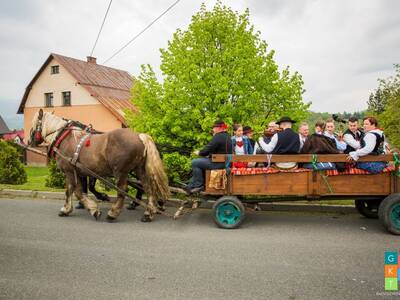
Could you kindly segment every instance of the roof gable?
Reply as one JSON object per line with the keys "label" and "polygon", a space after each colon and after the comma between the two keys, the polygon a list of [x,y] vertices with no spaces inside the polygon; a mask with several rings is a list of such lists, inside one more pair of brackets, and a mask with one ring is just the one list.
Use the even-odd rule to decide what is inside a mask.
{"label": "roof gable", "polygon": [[136,112],[136,109],[130,101],[130,89],[133,83],[133,78],[128,72],[96,64],[97,63],[88,62],[52,53],[41,67],[29,84],[26,89],[18,110],[19,114],[23,113],[24,107],[31,89],[33,85],[50,62],[54,59],[68,71],[77,81],[84,88],[101,103],[119,120],[126,125],[123,109],[128,109]]}
{"label": "roof gable", "polygon": [[5,122],[1,116],[0,117],[0,134],[2,134],[9,133],[10,131],[10,130]]}

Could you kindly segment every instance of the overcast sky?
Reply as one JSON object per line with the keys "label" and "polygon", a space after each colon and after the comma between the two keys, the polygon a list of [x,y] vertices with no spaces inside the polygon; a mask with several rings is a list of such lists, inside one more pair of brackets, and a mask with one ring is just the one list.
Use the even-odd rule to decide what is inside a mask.
{"label": "overcast sky", "polygon": [[[369,94],[377,85],[377,78],[385,78],[393,73],[393,63],[400,63],[400,1],[394,0],[325,1],[303,0],[241,0],[232,1],[224,0],[223,3],[241,12],[249,7],[251,20],[271,49],[276,51],[275,59],[281,69],[289,65],[292,71],[298,71],[304,77],[306,93],[303,100],[312,102],[311,109],[315,111],[353,111],[365,109]],[[51,52],[82,59],[89,55],[108,4],[109,0],[12,0],[0,2],[0,115],[9,114],[8,109],[16,110],[26,86]],[[107,65],[125,70],[137,76],[142,63],[150,63],[157,71],[160,61],[160,48],[165,48],[176,28],[186,29],[193,14],[199,10],[201,3],[205,2],[208,8],[212,8],[216,1],[181,0],[177,5],[130,46],[112,60]],[[100,64],[168,7],[175,0],[148,0],[144,1],[114,0],[94,54]]]}

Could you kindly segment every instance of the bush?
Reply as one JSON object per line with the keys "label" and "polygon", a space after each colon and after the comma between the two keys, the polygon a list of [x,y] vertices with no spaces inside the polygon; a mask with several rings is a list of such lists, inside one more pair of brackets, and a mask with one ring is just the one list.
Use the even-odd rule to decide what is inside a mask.
{"label": "bush", "polygon": [[191,166],[191,158],[186,156],[181,155],[176,152],[172,153],[163,153],[163,161],[166,168],[167,173],[170,183],[175,182],[186,181],[190,178]]}
{"label": "bush", "polygon": [[45,186],[49,187],[58,188],[64,188],[65,186],[65,177],[64,173],[60,170],[58,168],[56,163],[54,159],[52,159],[49,164],[49,175],[47,176]]}
{"label": "bush", "polygon": [[9,145],[8,143],[0,140],[0,183],[15,184],[22,184],[27,182],[27,175],[23,165],[20,161],[19,158],[20,155],[14,147]]}

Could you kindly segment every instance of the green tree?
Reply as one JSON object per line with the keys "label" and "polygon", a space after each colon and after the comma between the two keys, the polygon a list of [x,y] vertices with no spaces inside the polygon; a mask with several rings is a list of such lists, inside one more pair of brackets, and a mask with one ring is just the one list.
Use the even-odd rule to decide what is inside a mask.
{"label": "green tree", "polygon": [[379,94],[382,99],[382,103],[384,103],[382,110],[373,110],[372,107],[368,107],[377,115],[381,125],[384,129],[385,135],[389,138],[390,144],[400,149],[400,80],[400,64],[394,64],[395,71],[395,75],[392,76],[386,79],[379,79],[379,85],[376,91],[375,90],[375,95]]}
{"label": "green tree", "polygon": [[[161,49],[161,70],[163,74],[163,83],[158,81],[152,68],[148,65],[144,66],[132,89],[132,101],[140,112],[128,115],[129,125],[137,131],[149,133],[159,143],[192,150],[200,148],[210,140],[210,127],[217,118],[225,120],[228,124],[239,123],[252,126],[256,131],[260,131],[268,120],[273,120],[283,115],[302,120],[306,118],[309,105],[302,101],[303,81],[301,75],[296,72],[291,73],[288,66],[280,71],[273,58],[274,50],[268,50],[266,42],[260,38],[260,34],[250,23],[248,10],[241,14],[218,2],[211,11],[207,10],[204,4],[194,16],[187,30],[177,30],[168,44],[168,49]],[[172,162],[171,155],[163,157]]]}
{"label": "green tree", "polygon": [[0,140],[0,183],[15,184],[24,184],[27,180],[27,175],[23,165],[20,161],[20,155],[14,146],[9,145],[7,142]]}

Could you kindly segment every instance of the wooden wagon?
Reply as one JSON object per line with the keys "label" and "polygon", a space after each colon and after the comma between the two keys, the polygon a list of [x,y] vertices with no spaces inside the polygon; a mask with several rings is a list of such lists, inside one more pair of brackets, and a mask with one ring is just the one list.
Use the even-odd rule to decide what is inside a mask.
{"label": "wooden wagon", "polygon": [[[245,209],[243,203],[256,202],[276,201],[282,199],[302,200],[307,199],[355,199],[356,207],[360,213],[369,218],[375,218],[379,217],[384,227],[393,234],[400,234],[400,178],[399,163],[396,155],[369,156],[363,157],[358,161],[388,161],[390,167],[386,168],[384,172],[377,174],[373,174],[357,169],[349,169],[341,173],[336,170],[324,171],[309,169],[281,170],[272,167],[256,168],[227,169],[225,184],[218,187],[210,187],[210,177],[211,171],[206,171],[206,185],[204,194],[220,197],[213,206],[213,214],[216,224],[224,228],[236,228],[241,224],[245,216]],[[346,154],[327,154],[323,155],[299,154],[297,155],[212,155],[213,162],[228,162],[266,163],[270,164],[284,162],[310,163],[325,162],[346,162]],[[260,196],[254,197],[249,199],[250,196]]]}

